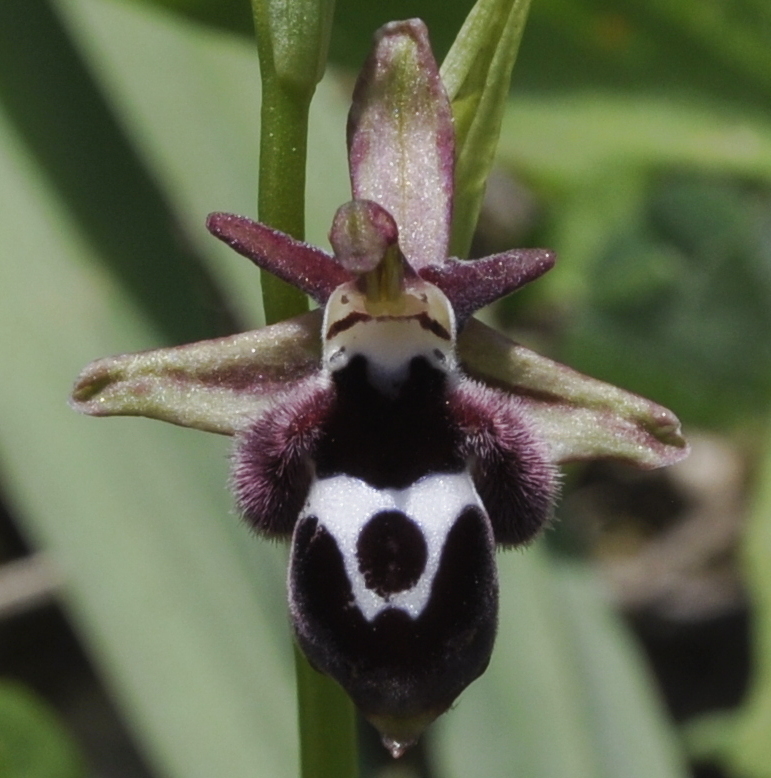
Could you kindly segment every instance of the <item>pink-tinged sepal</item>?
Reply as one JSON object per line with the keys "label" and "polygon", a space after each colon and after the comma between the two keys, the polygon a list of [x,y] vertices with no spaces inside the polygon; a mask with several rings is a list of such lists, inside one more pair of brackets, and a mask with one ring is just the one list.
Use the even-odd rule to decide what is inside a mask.
{"label": "pink-tinged sepal", "polygon": [[301,290],[323,305],[336,287],[351,279],[351,275],[331,256],[322,250],[292,238],[288,235],[242,216],[224,213],[211,213],[207,219],[207,227],[211,233],[262,268]]}
{"label": "pink-tinged sepal", "polygon": [[459,432],[461,455],[469,464],[474,483],[491,522],[496,543],[505,546],[521,545],[534,539],[550,520],[558,488],[557,472],[549,457],[549,450],[529,426],[526,406],[518,398],[499,390],[488,387],[464,377],[449,394],[447,402],[450,415]]}
{"label": "pink-tinged sepal", "polygon": [[109,357],[97,360],[86,367],[78,378],[72,393],[71,404],[77,411],[94,416],[144,416],[206,431],[231,435],[247,427],[270,406],[271,402],[319,370],[321,347],[320,340],[321,312],[315,311],[259,330],[187,345]]}
{"label": "pink-tinged sepal", "polygon": [[555,254],[547,249],[516,249],[474,260],[462,260],[451,258],[422,267],[419,271],[420,277],[438,287],[450,299],[459,325],[463,324],[474,312],[513,292],[542,275],[554,266]]}
{"label": "pink-tinged sepal", "polygon": [[426,28],[422,21],[415,19],[385,25],[376,33],[374,45],[356,84],[348,124],[349,163],[354,198],[373,200],[390,213],[398,226],[401,250],[415,271],[429,264],[442,264],[448,253],[453,192],[454,134],[451,109],[431,49]]}
{"label": "pink-tinged sepal", "polygon": [[683,459],[690,452],[677,418],[672,412],[653,402],[614,386],[589,377],[520,346],[475,319],[470,319],[458,339],[459,356],[464,370],[475,378],[519,397],[522,409],[533,431],[548,447],[550,461],[557,463],[602,458],[619,460],[645,469],[667,466]]}
{"label": "pink-tinged sepal", "polygon": [[306,499],[314,472],[313,459],[322,430],[322,425],[332,409],[335,399],[334,386],[327,375],[319,374],[309,378],[278,399],[266,413],[239,435],[233,457],[231,484],[240,512],[257,531],[267,536],[286,539],[290,536]]}

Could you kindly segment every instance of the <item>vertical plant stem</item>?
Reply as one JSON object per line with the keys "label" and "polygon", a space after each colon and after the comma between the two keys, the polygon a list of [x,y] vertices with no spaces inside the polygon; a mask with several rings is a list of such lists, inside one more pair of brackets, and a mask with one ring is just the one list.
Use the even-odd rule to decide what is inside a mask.
{"label": "vertical plant stem", "polygon": [[356,721],[354,709],[349,699],[338,684],[330,678],[319,673],[311,667],[302,652],[295,645],[295,662],[297,686],[299,722],[301,741],[301,775],[305,778],[353,778],[358,775],[358,752],[356,744]]}
{"label": "vertical plant stem", "polygon": [[[308,118],[311,97],[285,87],[275,77],[263,76],[258,210],[260,221],[281,230],[300,240],[304,238],[304,209]],[[266,325],[307,311],[307,300],[304,293],[263,270],[261,277]]]}
{"label": "vertical plant stem", "polygon": [[[279,78],[272,62],[271,23],[266,0],[253,0],[255,23],[261,50],[262,94],[258,212],[260,220],[299,239],[304,239],[304,208],[308,119],[315,78],[309,88],[298,88],[286,80]],[[352,703],[337,683],[313,670],[300,650],[295,646],[295,656],[301,772],[302,778],[356,778],[358,771],[358,755],[355,714]],[[267,273],[262,273],[262,286],[266,325],[307,311],[307,298],[298,290]]]}

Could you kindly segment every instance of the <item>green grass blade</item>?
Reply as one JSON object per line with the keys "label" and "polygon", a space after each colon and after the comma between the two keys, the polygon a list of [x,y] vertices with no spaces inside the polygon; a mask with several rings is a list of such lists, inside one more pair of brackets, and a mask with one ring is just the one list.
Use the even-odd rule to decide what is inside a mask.
{"label": "green grass blade", "polygon": [[49,182],[97,253],[170,342],[198,339],[234,330],[224,299],[207,273],[200,255],[177,233],[176,218],[166,198],[115,117],[52,5],[46,0],[31,5],[19,0],[0,3],[0,99],[11,121],[45,171]]}
{"label": "green grass blade", "polygon": [[498,640],[489,670],[460,697],[456,708],[441,721],[437,746],[441,773],[449,778],[473,774],[493,778],[616,778],[621,775],[639,778],[683,778],[687,774],[649,679],[627,634],[605,603],[601,592],[586,571],[560,568],[537,548],[499,555],[501,610]]}
{"label": "green grass blade", "polygon": [[467,256],[484,194],[486,181],[493,163],[505,107],[507,103],[511,76],[529,7],[529,0],[478,0],[442,64],[441,74],[451,102],[455,121],[456,139],[455,199],[450,254],[463,257]]}

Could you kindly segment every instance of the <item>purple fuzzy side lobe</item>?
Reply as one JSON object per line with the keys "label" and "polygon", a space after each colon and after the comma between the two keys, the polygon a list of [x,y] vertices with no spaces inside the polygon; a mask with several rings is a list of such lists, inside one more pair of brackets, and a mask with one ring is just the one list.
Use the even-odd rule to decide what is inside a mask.
{"label": "purple fuzzy side lobe", "polygon": [[462,454],[472,462],[472,474],[477,489],[491,521],[496,543],[506,546],[519,545],[533,540],[550,519],[558,485],[556,468],[551,464],[544,446],[530,431],[520,412],[518,399],[499,390],[488,388],[465,377],[447,399],[449,410],[463,437]]}
{"label": "purple fuzzy side lobe", "polygon": [[234,454],[231,486],[236,498],[238,507],[246,520],[259,532],[270,537],[283,538],[290,537],[309,490],[313,471],[312,460],[323,422],[327,418],[335,397],[334,390],[327,378],[315,377],[277,401],[276,405],[239,437]]}

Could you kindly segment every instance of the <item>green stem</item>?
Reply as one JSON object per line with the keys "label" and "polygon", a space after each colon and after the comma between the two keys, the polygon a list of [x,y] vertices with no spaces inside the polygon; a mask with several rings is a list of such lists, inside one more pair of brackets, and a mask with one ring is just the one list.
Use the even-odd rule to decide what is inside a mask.
{"label": "green stem", "polygon": [[[258,212],[260,220],[299,239],[304,239],[304,210],[308,115],[316,79],[306,88],[299,88],[280,78],[274,68],[270,30],[271,20],[265,0],[253,0],[255,23],[261,48],[262,98]],[[338,684],[312,669],[300,650],[295,646],[295,655],[301,771],[302,778],[355,778],[358,774],[358,754],[354,708],[350,700]],[[261,276],[266,325],[307,311],[307,298],[298,290],[267,273]]]}
{"label": "green stem", "polygon": [[311,667],[302,652],[295,645],[295,663],[297,684],[299,722],[301,737],[301,775],[305,778],[354,778],[358,774],[356,738],[356,720],[354,710],[350,700],[340,686],[330,678],[319,673]]}
{"label": "green stem", "polygon": [[[304,238],[304,208],[308,118],[311,97],[285,87],[275,78],[264,76],[263,83],[258,210],[260,221],[287,233],[300,240]],[[266,325],[307,311],[307,299],[302,292],[268,273],[262,272],[261,277]]]}

